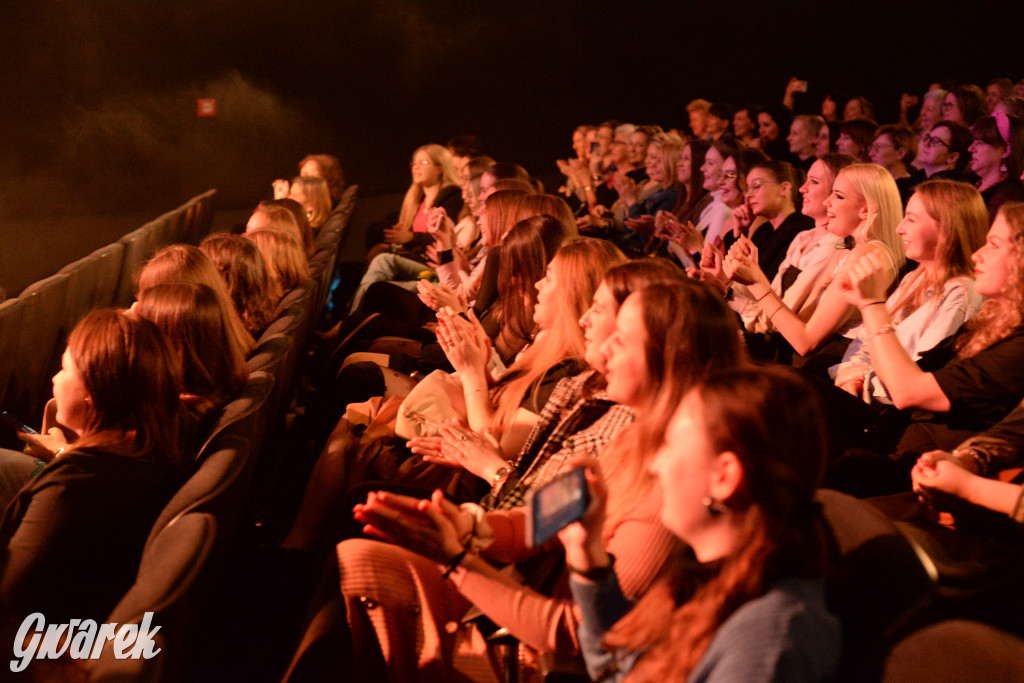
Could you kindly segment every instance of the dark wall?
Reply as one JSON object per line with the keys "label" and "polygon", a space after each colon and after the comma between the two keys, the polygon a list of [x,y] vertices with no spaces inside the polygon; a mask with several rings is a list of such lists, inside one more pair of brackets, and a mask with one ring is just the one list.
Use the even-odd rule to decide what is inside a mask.
{"label": "dark wall", "polygon": [[[931,80],[952,78],[982,83],[992,76],[1024,77],[1018,38],[1024,3],[972,3],[957,11],[919,0],[831,5],[819,2],[599,2],[576,0],[504,3],[405,0],[282,2],[226,2],[111,0],[92,2],[7,0],[0,15],[0,93],[4,115],[0,141],[0,217],[101,211],[164,210],[207,187],[219,187],[227,204],[247,206],[266,194],[272,178],[293,173],[297,159],[310,150],[337,153],[353,178],[369,192],[398,189],[407,182],[406,162],[415,146],[470,131],[481,136],[494,156],[518,161],[537,173],[553,168],[552,159],[567,152],[569,133],[577,123],[612,118],[673,126],[685,122],[684,103],[697,96],[738,101],[777,101],[791,74],[809,80],[817,96],[832,86],[871,98],[883,119],[893,118],[901,90],[923,91]],[[196,98],[216,96],[220,114],[214,119],[196,118]]]}

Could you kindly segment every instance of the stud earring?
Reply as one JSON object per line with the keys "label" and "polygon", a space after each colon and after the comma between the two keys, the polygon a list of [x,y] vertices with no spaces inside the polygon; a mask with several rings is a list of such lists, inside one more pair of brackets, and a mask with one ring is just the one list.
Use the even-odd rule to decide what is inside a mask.
{"label": "stud earring", "polygon": [[721,502],[710,496],[706,496],[700,501],[711,518],[712,517],[718,517],[724,512],[725,507]]}

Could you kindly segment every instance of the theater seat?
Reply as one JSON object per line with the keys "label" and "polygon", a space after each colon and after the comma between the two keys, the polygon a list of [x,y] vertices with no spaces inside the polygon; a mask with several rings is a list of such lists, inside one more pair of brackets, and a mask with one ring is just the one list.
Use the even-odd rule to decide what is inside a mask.
{"label": "theater seat", "polygon": [[926,681],[930,683],[1018,683],[1024,680],[1024,640],[989,626],[975,622],[954,620],[939,623],[920,630],[901,640],[891,651],[886,659],[880,682],[885,683],[902,683],[906,681]]}
{"label": "theater seat", "polygon": [[64,314],[67,297],[68,274],[57,274],[30,285],[20,296],[23,306],[20,328],[17,333],[18,347],[5,407],[30,424],[39,424],[44,405],[52,393],[51,378],[60,366],[60,357],[64,350],[68,331],[64,327]]}
{"label": "theater seat", "polygon": [[109,640],[89,673],[89,681],[96,683],[125,683],[197,680],[206,660],[217,655],[211,637],[217,615],[211,614],[206,598],[209,563],[218,535],[216,520],[209,514],[194,512],[182,516],[161,531],[145,549],[134,584],[114,609],[107,621],[119,624],[142,624],[146,612],[152,612],[151,625],[161,627],[153,638],[153,648],[162,650],[152,659],[116,659],[113,644]]}
{"label": "theater seat", "polygon": [[844,680],[861,680],[875,678],[883,654],[892,643],[926,616],[936,594],[937,573],[925,557],[898,529],[894,524],[874,508],[857,498],[832,490],[820,490],[816,496],[830,530],[834,564],[833,571],[828,581],[827,590],[830,607],[842,619],[844,642],[843,664],[841,668]]}

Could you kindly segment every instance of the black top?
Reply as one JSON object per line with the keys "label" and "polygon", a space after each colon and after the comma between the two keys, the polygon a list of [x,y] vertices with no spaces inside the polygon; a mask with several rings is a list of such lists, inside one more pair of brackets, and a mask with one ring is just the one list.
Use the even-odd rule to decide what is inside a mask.
{"label": "black top", "polygon": [[1024,397],[1024,325],[1014,330],[1010,335],[970,358],[960,359],[955,357],[955,343],[965,332],[965,327],[930,350],[924,353],[918,363],[923,370],[930,371],[951,404],[950,412],[941,413],[919,410],[914,411],[911,425],[907,429],[897,448],[897,453],[919,453],[935,449],[951,450],[971,435],[988,429],[1009,413]]}
{"label": "black top", "polygon": [[101,624],[134,581],[145,542],[156,518],[173,493],[176,481],[167,465],[146,457],[134,458],[100,452],[73,451],[48,464],[36,478],[24,486],[4,512],[0,525],[0,549],[3,569],[0,578],[0,599],[5,618],[17,619],[38,610],[45,615],[48,623],[64,623],[69,619],[93,619]]}
{"label": "black top", "polygon": [[1009,201],[1024,201],[1024,187],[1019,179],[1013,178],[1007,178],[999,183],[981,192],[982,197],[984,200],[989,212],[990,225],[994,221],[1000,207],[1005,203]]}
{"label": "black top", "polygon": [[789,245],[798,233],[814,227],[814,220],[795,210],[781,223],[777,229],[772,229],[771,223],[765,223],[760,226],[750,239],[758,249],[758,262],[769,282],[774,279],[780,265],[785,258]]}

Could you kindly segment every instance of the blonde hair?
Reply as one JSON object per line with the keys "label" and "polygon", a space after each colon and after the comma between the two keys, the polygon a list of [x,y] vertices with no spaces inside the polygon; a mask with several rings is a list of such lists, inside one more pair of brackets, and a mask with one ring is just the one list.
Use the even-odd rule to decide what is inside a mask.
{"label": "blonde hair", "polygon": [[[416,149],[413,156],[420,151],[425,152],[431,159],[433,163],[441,168],[440,189],[450,186],[461,186],[457,171],[450,153],[446,147],[436,144],[427,144]],[[413,182],[405,194],[399,216],[398,226],[406,230],[411,230],[415,217],[420,205],[424,198],[424,190],[417,183]]]}
{"label": "blonde hair", "polygon": [[[927,214],[939,224],[940,240],[935,257],[936,265],[932,277],[928,277],[925,269],[919,268],[904,277],[906,294],[890,306],[894,319],[903,319],[924,304],[929,290],[938,294],[949,280],[957,277],[973,275],[972,253],[984,243],[988,222],[987,208],[979,192],[973,185],[944,179],[938,179],[923,182],[915,188],[915,194],[921,201]],[[935,296],[933,304],[938,305],[939,296]]]}
{"label": "blonde hair", "polygon": [[888,248],[895,274],[906,260],[901,238],[896,233],[896,227],[903,218],[903,210],[898,189],[894,180],[887,170],[880,165],[859,163],[849,165],[840,171],[836,178],[842,177],[851,184],[855,192],[864,199],[870,209],[874,209],[874,218],[861,224],[854,233],[855,240],[858,244],[874,241],[880,242]]}
{"label": "blonde hair", "polygon": [[[497,406],[490,430],[499,436],[511,421],[528,391],[535,391],[550,370],[566,360],[584,364],[585,348],[583,332],[578,321],[589,304],[607,269],[625,260],[621,251],[608,241],[593,238],[578,237],[569,241],[558,250],[549,267],[556,271],[558,283],[554,300],[557,309],[552,327],[537,337],[500,379],[490,396]],[[543,406],[535,404],[530,407],[533,412],[540,413]]]}

